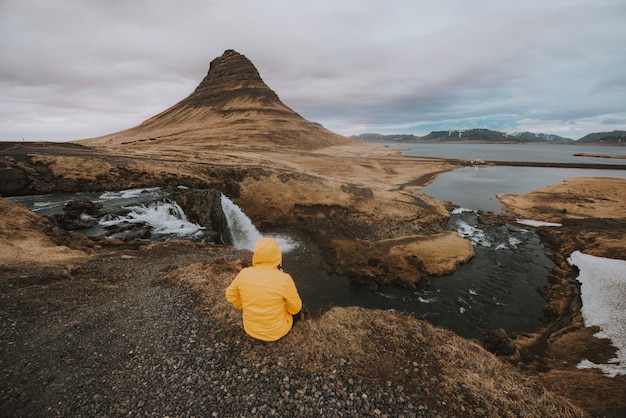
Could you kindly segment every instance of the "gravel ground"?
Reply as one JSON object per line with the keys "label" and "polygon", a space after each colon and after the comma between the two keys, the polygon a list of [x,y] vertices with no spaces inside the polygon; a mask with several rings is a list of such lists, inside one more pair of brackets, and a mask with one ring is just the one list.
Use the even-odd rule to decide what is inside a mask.
{"label": "gravel ground", "polygon": [[222,417],[239,416],[254,417],[277,416],[392,416],[396,417],[440,416],[437,412],[412,403],[400,384],[356,377],[342,363],[326,365],[333,371],[307,372],[298,367],[298,358],[287,351],[284,357],[275,358],[276,347],[247,338],[242,331],[235,335],[226,335],[207,317],[193,308],[192,296],[184,288],[160,285],[156,279],[175,267],[201,259],[206,256],[201,249],[187,250],[150,255],[139,263],[130,256],[105,257],[69,271],[61,269],[26,269],[2,271],[0,325],[0,364],[3,370],[0,388],[0,415],[13,417],[54,416],[90,417],[97,416],[203,416]]}

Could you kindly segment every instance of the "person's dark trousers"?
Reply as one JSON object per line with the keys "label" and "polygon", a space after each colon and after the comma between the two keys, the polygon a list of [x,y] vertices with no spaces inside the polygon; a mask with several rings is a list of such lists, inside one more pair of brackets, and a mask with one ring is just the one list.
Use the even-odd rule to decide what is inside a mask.
{"label": "person's dark trousers", "polygon": [[302,315],[302,309],[301,311],[294,315],[292,315],[293,321],[292,327],[301,319]]}

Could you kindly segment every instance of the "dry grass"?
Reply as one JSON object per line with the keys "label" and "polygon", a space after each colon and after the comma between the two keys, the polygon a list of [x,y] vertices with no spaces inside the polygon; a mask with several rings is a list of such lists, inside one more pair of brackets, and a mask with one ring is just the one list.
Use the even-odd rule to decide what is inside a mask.
{"label": "dry grass", "polygon": [[498,195],[505,207],[521,217],[545,221],[555,221],[559,222],[565,217],[573,219],[596,218],[621,218],[626,211],[626,180],[617,178],[593,177],[581,177],[565,180],[561,183],[552,185],[523,195]]}
{"label": "dry grass", "polygon": [[89,258],[88,249],[79,247],[85,242],[84,238],[72,236],[70,240],[63,236],[64,232],[55,229],[53,224],[48,220],[33,213],[23,206],[0,198],[0,266],[17,267],[26,265],[35,266],[60,265],[72,262],[80,262]]}
{"label": "dry grass", "polygon": [[[512,416],[541,417],[549,416],[570,417],[583,417],[587,414],[567,400],[547,390],[536,378],[523,375],[516,368],[504,363],[475,343],[461,338],[450,332],[436,328],[425,322],[394,313],[353,307],[345,308],[336,307],[316,317],[305,318],[287,336],[275,343],[265,344],[247,341],[249,350],[241,352],[260,351],[275,358],[290,357],[298,358],[294,366],[305,372],[326,372],[329,379],[334,379],[341,368],[355,377],[380,381],[382,385],[396,384],[403,385],[415,403],[448,412],[455,411],[460,416]],[[217,258],[212,261],[195,263],[171,273],[165,280],[172,284],[180,284],[192,290],[197,299],[197,308],[235,344],[250,340],[242,330],[240,313],[225,300],[224,290],[242,266],[242,261],[235,256]]]}
{"label": "dry grass", "polygon": [[[624,413],[624,400],[626,396],[626,376],[622,375],[611,378],[607,378],[602,372],[596,369],[589,370],[555,370],[546,375],[542,379],[543,383],[548,387],[555,390],[571,399],[584,400],[586,409],[595,416],[598,416],[608,409],[619,409]],[[584,378],[580,378],[582,373],[584,373]],[[594,393],[590,397],[590,391]],[[612,416],[618,417],[617,413]]]}

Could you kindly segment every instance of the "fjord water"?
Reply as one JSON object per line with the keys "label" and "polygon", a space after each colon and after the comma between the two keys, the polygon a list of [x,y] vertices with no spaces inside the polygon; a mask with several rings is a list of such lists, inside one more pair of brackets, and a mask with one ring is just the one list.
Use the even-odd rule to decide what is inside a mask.
{"label": "fjord water", "polygon": [[420,190],[418,194],[424,194],[439,200],[450,202],[458,206],[483,211],[501,211],[502,207],[496,195],[501,193],[510,194],[524,194],[553,184],[557,184],[568,178],[583,177],[605,177],[626,178],[626,170],[557,168],[531,167],[493,166],[488,167],[474,166],[461,168],[441,174],[433,183]]}
{"label": "fjord water", "polygon": [[567,163],[623,165],[625,169],[595,169],[497,166],[485,167],[478,165],[462,168],[438,175],[437,180],[419,192],[443,201],[451,202],[461,207],[484,211],[498,211],[502,209],[496,195],[500,193],[513,194],[524,194],[562,181],[567,178],[584,177],[605,177],[626,178],[626,158],[612,158],[582,157],[575,154],[603,155],[602,156],[626,155],[626,146],[526,144],[418,144],[394,144],[403,149],[402,153],[407,155],[479,161],[480,160],[511,161],[535,163]]}
{"label": "fjord water", "polygon": [[[321,306],[329,303],[340,306],[357,305],[366,307],[395,310],[452,330],[465,337],[480,338],[486,329],[503,328],[508,331],[532,332],[541,326],[545,301],[540,290],[547,285],[547,276],[554,265],[547,256],[550,252],[532,230],[521,225],[490,227],[479,225],[477,218],[477,211],[501,211],[501,206],[496,196],[500,193],[523,194],[573,177],[592,176],[626,178],[626,170],[584,169],[498,166],[485,168],[469,167],[440,174],[434,182],[419,192],[455,204],[462,209],[453,210],[447,229],[456,231],[471,241],[474,247],[475,257],[450,275],[433,278],[430,286],[420,290],[381,288],[375,291],[364,289],[349,289],[347,284],[340,280],[328,280],[319,267],[311,264],[313,246],[304,246],[287,255],[285,265],[298,278],[311,277],[298,284],[311,303]],[[397,144],[409,155],[457,159],[600,164],[623,164],[626,169],[626,160],[575,156],[580,153],[609,156],[626,154],[626,147],[605,146],[485,144]],[[331,300],[328,294],[337,296]]]}
{"label": "fjord water", "polygon": [[600,158],[588,156],[579,156],[575,154],[583,154],[605,156],[626,155],[626,146],[579,145],[530,143],[526,144],[488,144],[454,143],[400,143],[386,142],[379,145],[400,147],[405,155],[442,158],[450,158],[464,160],[482,160],[528,162],[566,163],[626,165],[626,159],[606,158]]}

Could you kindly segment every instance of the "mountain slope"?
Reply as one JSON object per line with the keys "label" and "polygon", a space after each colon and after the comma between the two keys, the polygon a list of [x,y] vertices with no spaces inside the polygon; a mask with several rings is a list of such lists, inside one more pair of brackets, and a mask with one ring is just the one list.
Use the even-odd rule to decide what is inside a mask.
{"label": "mountain slope", "polygon": [[537,133],[527,132],[516,132],[511,135],[522,138],[531,142],[536,142],[559,143],[564,143],[573,142],[572,139],[552,134]]}
{"label": "mountain slope", "polygon": [[472,141],[477,142],[481,141],[496,142],[528,142],[528,140],[502,132],[485,129],[470,129],[466,130],[434,131],[427,135],[420,138],[421,140],[452,141]]}
{"label": "mountain slope", "polygon": [[146,143],[155,141],[161,145],[169,143],[192,143],[200,145],[219,145],[272,148],[283,148],[308,150],[353,143],[357,141],[334,133],[324,128],[320,124],[308,121],[280,101],[279,96],[264,83],[254,65],[243,55],[233,50],[228,50],[211,62],[208,74],[189,96],[163,112],[130,129],[102,137],[78,141],[84,145],[97,146],[117,146]]}
{"label": "mountain slope", "polygon": [[589,134],[582,138],[577,141],[580,143],[598,143],[621,144],[626,145],[626,131],[617,131],[607,132],[593,133]]}

